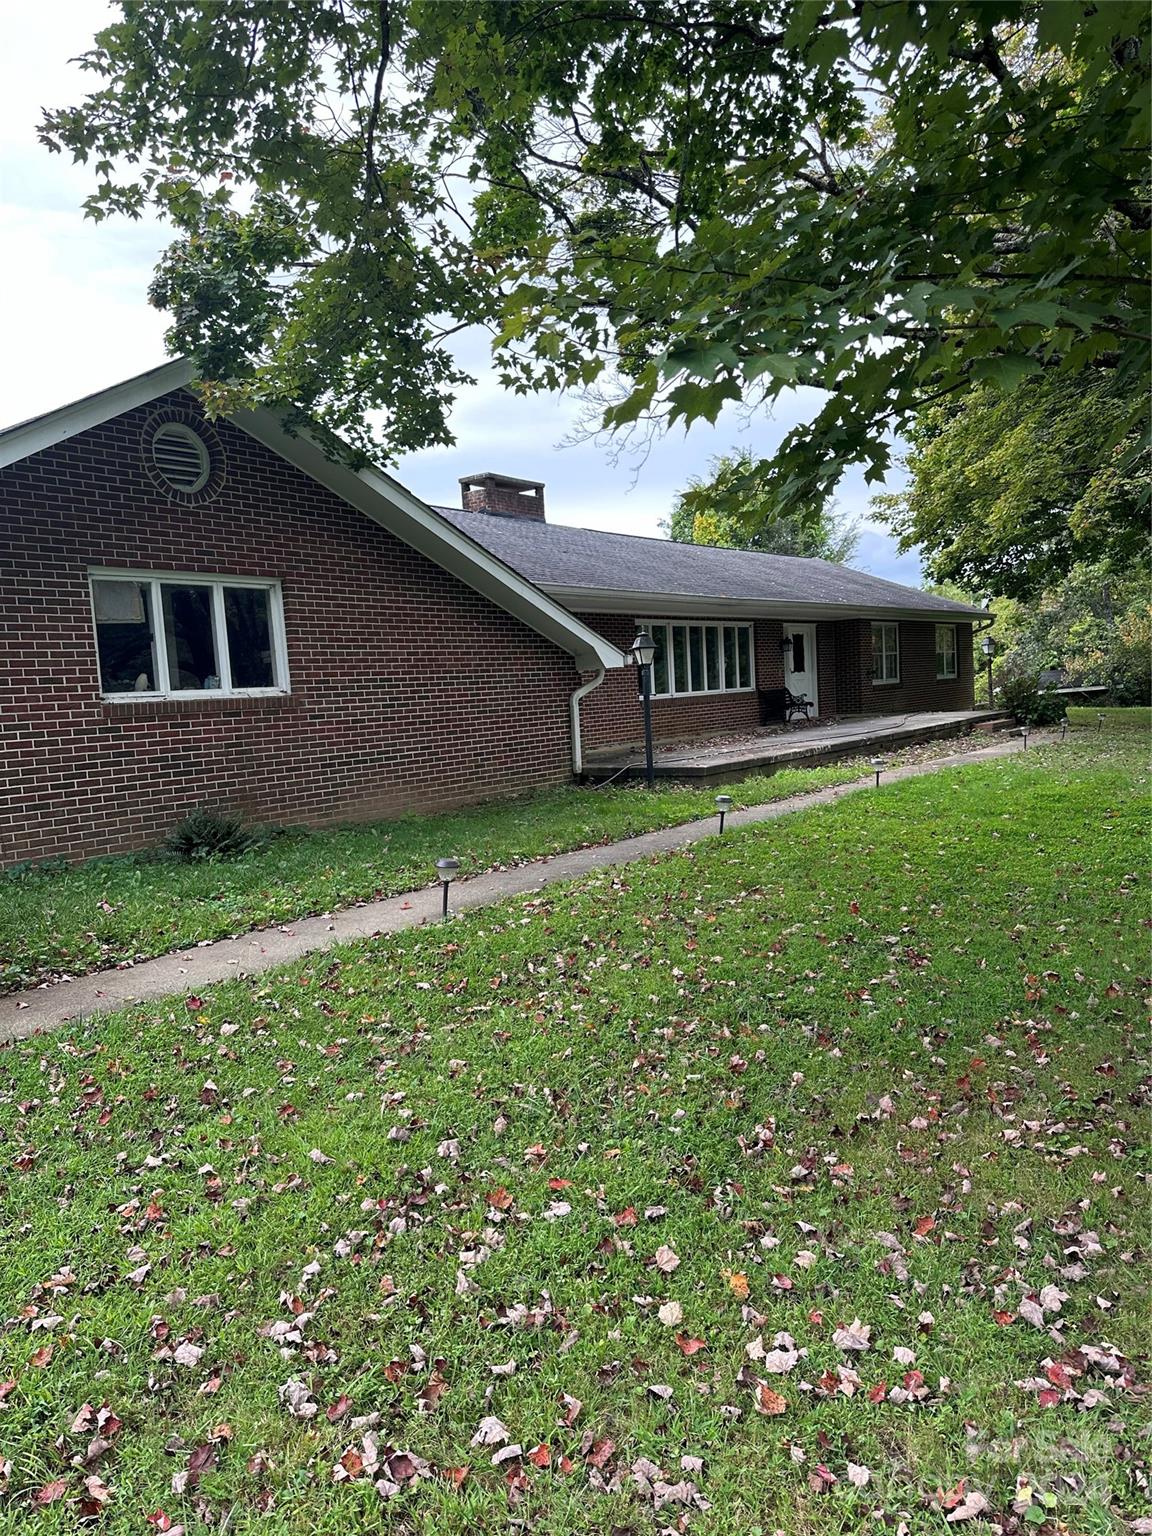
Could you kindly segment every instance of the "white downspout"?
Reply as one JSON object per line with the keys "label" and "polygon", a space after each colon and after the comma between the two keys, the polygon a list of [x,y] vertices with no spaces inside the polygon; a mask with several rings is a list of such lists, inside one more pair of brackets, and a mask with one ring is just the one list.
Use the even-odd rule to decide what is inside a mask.
{"label": "white downspout", "polygon": [[573,777],[579,778],[583,770],[583,759],[580,716],[580,704],[582,699],[595,689],[604,681],[605,673],[604,665],[597,666],[595,676],[588,682],[581,685],[570,695],[570,714],[572,761]]}

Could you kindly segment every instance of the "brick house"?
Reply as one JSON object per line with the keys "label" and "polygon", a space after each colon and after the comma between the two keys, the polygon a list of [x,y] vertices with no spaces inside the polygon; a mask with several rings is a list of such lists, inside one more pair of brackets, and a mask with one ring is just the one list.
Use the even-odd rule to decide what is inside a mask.
{"label": "brick house", "polygon": [[150,845],[196,804],[236,806],[260,820],[317,825],[455,805],[572,780],[588,747],[635,740],[642,726],[635,679],[625,656],[641,621],[659,642],[654,672],[656,733],[668,739],[756,725],[767,688],[805,689],[826,715],[972,707],[970,628],[980,612],[820,562],[747,555],[547,525],[542,486],[487,474],[462,481],[464,509],[430,509],[385,473],[330,460],[307,433],[289,434],[271,412],[207,422],[188,388],[190,368],[181,360],[0,433],[0,863],[62,855],[80,857]]}

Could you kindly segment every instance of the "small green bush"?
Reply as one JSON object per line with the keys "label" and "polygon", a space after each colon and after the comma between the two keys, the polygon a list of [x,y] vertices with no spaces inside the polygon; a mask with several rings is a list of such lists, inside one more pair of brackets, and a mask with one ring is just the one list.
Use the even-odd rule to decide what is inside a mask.
{"label": "small green bush", "polygon": [[163,851],[171,857],[189,863],[225,860],[239,857],[259,844],[263,839],[259,830],[246,824],[240,813],[197,806],[176,825],[163,841]]}
{"label": "small green bush", "polygon": [[1031,725],[1041,726],[1055,724],[1063,718],[1065,713],[1065,700],[1049,688],[1041,689],[1037,675],[1021,672],[1001,679],[998,688],[998,702],[1021,722],[1027,720]]}

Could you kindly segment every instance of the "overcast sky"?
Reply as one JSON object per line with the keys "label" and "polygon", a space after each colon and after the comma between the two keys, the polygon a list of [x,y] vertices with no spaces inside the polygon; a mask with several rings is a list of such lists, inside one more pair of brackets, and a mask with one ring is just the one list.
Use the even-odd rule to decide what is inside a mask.
{"label": "overcast sky", "polygon": [[[156,221],[91,223],[78,210],[92,183],[91,174],[45,151],[34,132],[42,108],[76,104],[91,79],[70,63],[111,15],[102,0],[53,0],[33,6],[8,2],[0,19],[3,64],[0,97],[0,260],[3,270],[5,366],[0,372],[0,426],[11,423],[123,379],[164,361],[164,318],[145,301],[151,269],[167,238]],[[410,455],[393,470],[413,491],[429,501],[458,502],[458,477],[487,469],[545,482],[549,520],[654,535],[676,492],[694,475],[706,473],[710,458],[740,445],[766,453],[815,406],[816,395],[788,397],[771,420],[761,415],[750,423],[731,411],[716,425],[676,431],[653,445],[642,463],[624,456],[614,463],[605,447],[592,441],[563,447],[578,415],[578,400],[556,396],[513,397],[484,376],[483,348],[475,346],[465,360],[481,381],[459,399],[452,419],[457,445]],[[855,564],[891,579],[917,584],[920,566],[913,557],[899,555],[886,531],[867,522]],[[844,481],[837,497],[842,510],[865,518],[870,493],[859,476]]]}

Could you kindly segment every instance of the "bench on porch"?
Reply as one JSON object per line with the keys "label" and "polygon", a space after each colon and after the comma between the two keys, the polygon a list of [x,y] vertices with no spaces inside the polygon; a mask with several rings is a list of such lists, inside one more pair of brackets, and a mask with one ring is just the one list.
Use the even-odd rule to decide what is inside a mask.
{"label": "bench on porch", "polygon": [[761,724],[790,723],[798,715],[806,721],[810,720],[813,703],[803,695],[795,695],[786,687],[759,690],[761,707]]}

